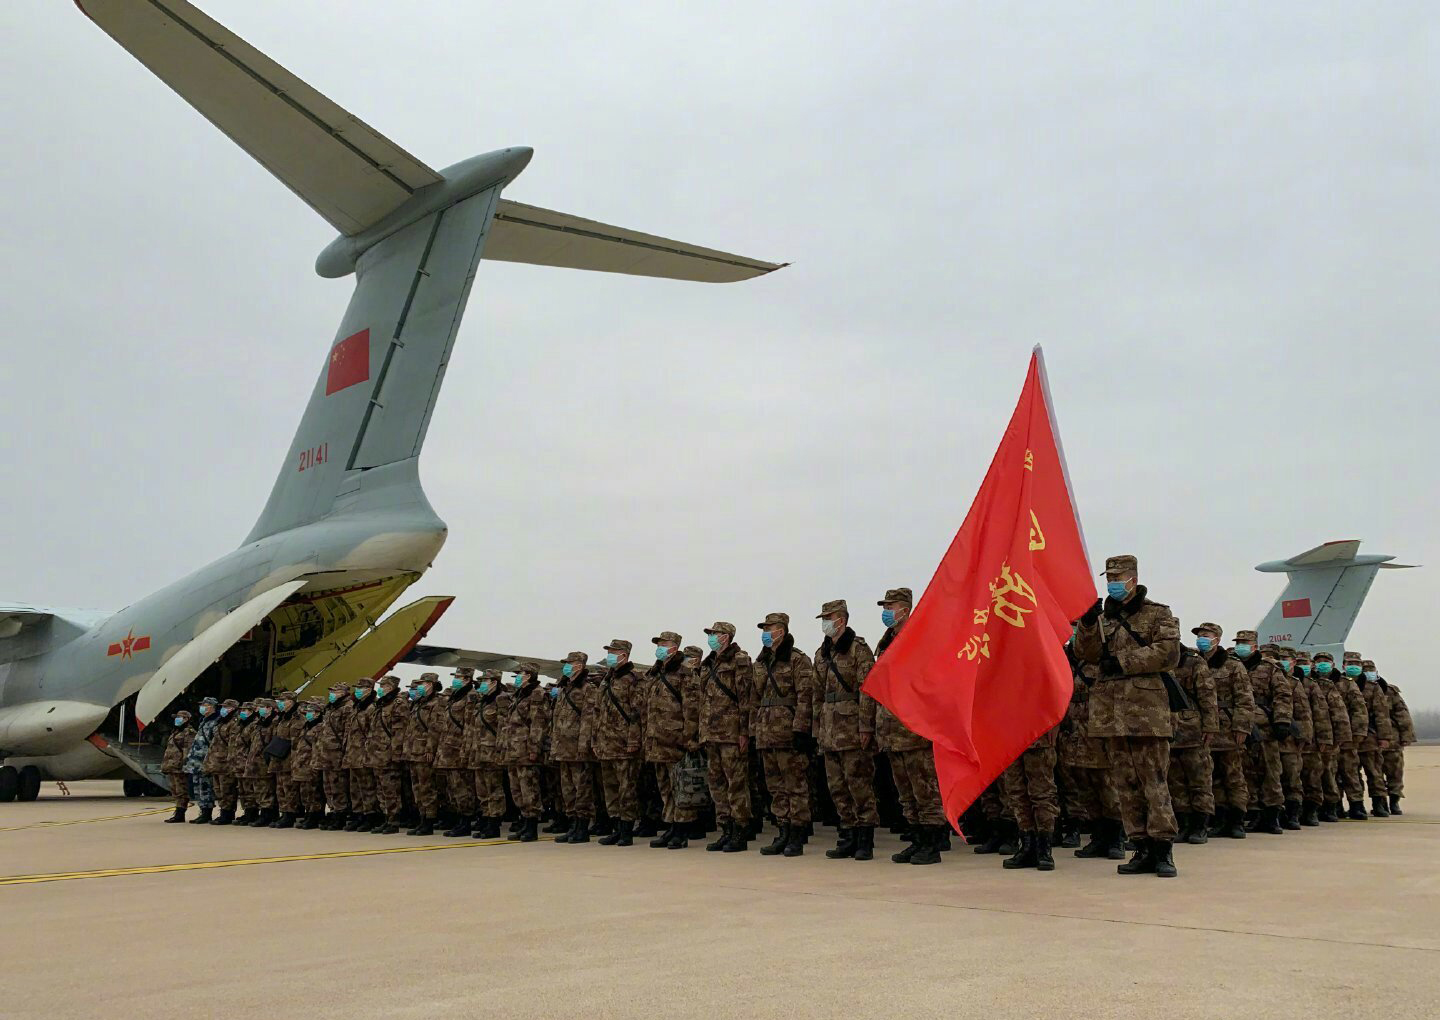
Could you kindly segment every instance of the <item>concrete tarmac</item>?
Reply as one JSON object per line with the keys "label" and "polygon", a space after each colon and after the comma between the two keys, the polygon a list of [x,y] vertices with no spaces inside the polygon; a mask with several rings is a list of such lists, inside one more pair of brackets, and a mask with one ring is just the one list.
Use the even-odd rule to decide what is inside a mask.
{"label": "concrete tarmac", "polygon": [[899,866],[887,860],[899,842],[884,835],[874,862],[827,861],[828,829],[797,859],[707,853],[697,844],[684,851],[561,845],[161,824],[163,801],[123,799],[116,783],[75,783],[68,799],[47,783],[38,802],[0,807],[0,1018],[264,1016],[268,1018],[609,1017],[1066,1017],[1430,1018],[1440,1012],[1440,746],[1408,749],[1406,815],[1177,849],[1178,880],[1116,876],[1113,862],[1079,860],[1060,850],[1055,873],[1011,872],[958,846],[939,867]]}

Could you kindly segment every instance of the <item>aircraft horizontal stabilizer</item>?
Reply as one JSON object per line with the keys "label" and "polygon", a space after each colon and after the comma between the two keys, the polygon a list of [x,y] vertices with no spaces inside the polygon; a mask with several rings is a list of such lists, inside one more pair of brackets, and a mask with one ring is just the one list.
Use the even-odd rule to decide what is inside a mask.
{"label": "aircraft horizontal stabilizer", "polygon": [[521,661],[534,661],[539,667],[541,675],[558,679],[563,676],[561,661],[526,656],[426,645],[418,645],[398,661],[405,663],[430,667],[490,669],[514,672]]}
{"label": "aircraft horizontal stabilizer", "polygon": [[483,252],[482,259],[700,282],[737,282],[773,272],[786,264],[765,262],[585,219],[577,216],[501,199]]}

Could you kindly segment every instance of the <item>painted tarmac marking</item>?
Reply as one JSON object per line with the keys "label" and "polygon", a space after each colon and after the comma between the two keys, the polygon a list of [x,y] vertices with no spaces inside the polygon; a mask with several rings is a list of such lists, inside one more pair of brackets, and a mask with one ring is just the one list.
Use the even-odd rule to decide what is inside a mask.
{"label": "painted tarmac marking", "polygon": [[16,826],[0,827],[0,832],[11,832],[46,827],[58,827],[125,819],[169,813],[173,811],[172,807],[162,808],[101,817],[65,820],[56,820],[36,822]]}
{"label": "painted tarmac marking", "polygon": [[318,860],[341,859],[401,853],[407,853],[517,844],[517,839],[499,839],[430,845],[387,847],[372,849],[211,861],[59,873],[23,875],[0,877],[0,887],[50,882],[153,874]]}

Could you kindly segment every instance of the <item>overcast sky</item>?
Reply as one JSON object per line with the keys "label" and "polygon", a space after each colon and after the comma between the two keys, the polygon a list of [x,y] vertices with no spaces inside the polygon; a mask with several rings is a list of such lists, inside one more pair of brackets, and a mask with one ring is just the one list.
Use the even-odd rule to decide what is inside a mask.
{"label": "overcast sky", "polygon": [[[1440,9],[1430,3],[1213,5],[760,3],[648,4],[201,0],[204,9],[435,168],[504,145],[533,145],[536,157],[506,197],[792,265],[761,280],[722,287],[484,263],[421,461],[426,490],[452,533],[434,569],[409,593],[457,595],[430,641],[548,656],[673,629],[697,644],[713,619],[733,620],[749,648],[765,611],[789,611],[802,646],[819,643],[813,617],[825,599],[850,598],[860,633],[879,638],[877,599],[888,586],[923,588],[965,514],[1018,394],[1032,344],[1042,342],[1092,558],[1133,551],[1152,593],[1190,625],[1255,626],[1284,583],[1252,567],[1342,537],[1428,568],[1380,575],[1350,639],[1421,707],[1440,705],[1432,645],[1440,585],[1437,311]],[[319,280],[311,265],[334,231],[76,11],[61,0],[10,0],[0,7],[6,49],[0,305],[7,339],[0,388],[5,436],[1,600],[118,608],[237,546],[263,505],[350,294],[351,280]]]}

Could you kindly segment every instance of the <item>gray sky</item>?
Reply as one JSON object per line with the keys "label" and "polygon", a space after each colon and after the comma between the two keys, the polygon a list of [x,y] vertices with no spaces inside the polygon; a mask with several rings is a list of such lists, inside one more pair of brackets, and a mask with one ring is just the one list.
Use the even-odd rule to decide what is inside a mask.
{"label": "gray sky", "polygon": [[[736,621],[749,648],[764,611],[790,611],[802,645],[819,643],[812,617],[826,598],[849,597],[861,634],[880,636],[874,601],[891,585],[924,587],[967,509],[1018,394],[1032,343],[1042,342],[1092,558],[1133,551],[1153,594],[1191,624],[1255,625],[1282,587],[1252,565],[1343,537],[1429,568],[1381,574],[1350,638],[1421,707],[1440,705],[1430,646],[1440,585],[1436,247],[1440,9],[1433,5],[1194,5],[748,3],[704,5],[528,3],[201,0],[203,8],[434,167],[511,143],[533,145],[537,155],[507,197],[794,266],[757,282],[712,287],[484,263],[422,459],[427,492],[452,534],[435,568],[411,593],[459,596],[430,640],[548,656],[675,628],[693,642],[714,618]],[[9,340],[0,386],[6,440],[2,600],[118,608],[236,546],[263,505],[351,290],[311,271],[332,230],[84,18],[60,0],[0,4],[6,51],[0,308]]]}

